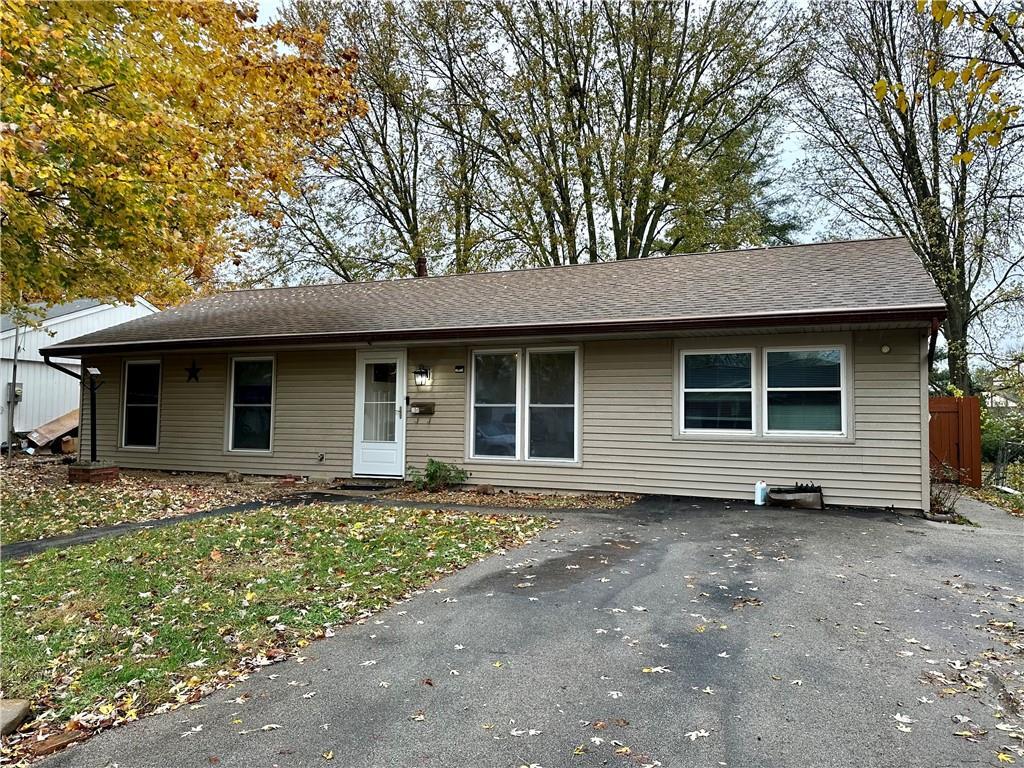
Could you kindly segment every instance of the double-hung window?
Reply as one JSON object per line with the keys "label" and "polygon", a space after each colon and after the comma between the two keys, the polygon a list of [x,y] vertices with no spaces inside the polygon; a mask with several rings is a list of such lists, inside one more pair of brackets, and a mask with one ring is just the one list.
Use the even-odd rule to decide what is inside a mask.
{"label": "double-hung window", "polygon": [[843,385],[843,350],[840,346],[809,349],[765,349],[766,386],[765,391],[766,432],[773,433],[795,432],[800,433],[843,434],[845,421]]}
{"label": "double-hung window", "polygon": [[159,361],[140,361],[130,360],[125,362],[125,372],[122,447],[156,448],[158,444],[161,365]]}
{"label": "double-hung window", "polygon": [[274,375],[274,358],[236,358],[232,360],[230,427],[229,445],[231,450],[250,451],[270,451],[272,442]]}
{"label": "double-hung window", "polygon": [[527,389],[528,418],[527,422],[528,446],[528,459],[576,460],[577,430],[577,353],[575,349],[560,350],[534,349],[527,351],[528,384]]}
{"label": "double-hung window", "polygon": [[472,458],[520,459],[542,461],[578,461],[579,405],[578,351],[575,347],[475,351],[472,356],[470,454]]}
{"label": "double-hung window", "polygon": [[518,435],[520,375],[520,353],[516,350],[474,352],[472,366],[472,456],[480,457],[518,458]]}
{"label": "double-hung window", "polygon": [[753,351],[722,351],[718,352],[685,352],[682,356],[681,428],[683,432],[726,432],[749,433],[754,431],[753,386]]}

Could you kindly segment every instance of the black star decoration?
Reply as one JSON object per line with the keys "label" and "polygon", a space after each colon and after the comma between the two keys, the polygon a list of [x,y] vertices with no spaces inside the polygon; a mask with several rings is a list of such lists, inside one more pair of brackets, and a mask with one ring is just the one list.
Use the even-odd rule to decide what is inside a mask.
{"label": "black star decoration", "polygon": [[187,382],[195,381],[198,382],[199,380],[199,373],[202,369],[196,365],[196,361],[193,359],[191,366],[185,369],[187,376]]}

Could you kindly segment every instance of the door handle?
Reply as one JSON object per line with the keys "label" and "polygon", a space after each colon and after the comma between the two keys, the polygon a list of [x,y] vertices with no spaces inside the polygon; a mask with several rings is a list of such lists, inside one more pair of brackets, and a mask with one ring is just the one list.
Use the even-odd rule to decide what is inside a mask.
{"label": "door handle", "polygon": [[402,418],[403,408],[400,404],[396,410],[398,419],[399,418],[400,420]]}

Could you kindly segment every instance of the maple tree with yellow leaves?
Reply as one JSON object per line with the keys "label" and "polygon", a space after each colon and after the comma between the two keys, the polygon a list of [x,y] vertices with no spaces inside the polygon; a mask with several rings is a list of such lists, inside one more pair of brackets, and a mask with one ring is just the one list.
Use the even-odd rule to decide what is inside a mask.
{"label": "maple tree with yellow leaves", "polygon": [[0,130],[3,271],[2,310],[24,316],[30,303],[52,304],[84,297],[123,302],[142,294],[159,303],[174,302],[209,283],[216,265],[239,252],[238,216],[262,216],[268,195],[292,190],[311,143],[366,111],[352,84],[357,61],[354,53],[326,64],[319,32],[258,23],[254,4],[181,0],[156,3],[40,2],[36,0],[1,0],[3,106]]}

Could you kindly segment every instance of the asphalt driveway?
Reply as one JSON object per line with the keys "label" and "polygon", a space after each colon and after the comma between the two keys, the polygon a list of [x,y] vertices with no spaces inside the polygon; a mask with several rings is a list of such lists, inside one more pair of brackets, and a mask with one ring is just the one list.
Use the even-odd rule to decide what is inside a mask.
{"label": "asphalt driveway", "polygon": [[[999,748],[1024,745],[995,725],[1015,722],[1011,691],[1024,688],[1024,663],[1003,622],[1024,619],[1024,520],[989,512],[980,530],[939,524],[878,512],[801,512],[689,501],[647,501],[637,509],[557,513],[563,523],[522,549],[478,563],[380,615],[306,648],[306,657],[261,669],[244,682],[188,707],[105,733],[49,759],[46,766],[513,766],[924,766],[998,765]],[[976,730],[975,742],[954,734]]]}

